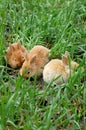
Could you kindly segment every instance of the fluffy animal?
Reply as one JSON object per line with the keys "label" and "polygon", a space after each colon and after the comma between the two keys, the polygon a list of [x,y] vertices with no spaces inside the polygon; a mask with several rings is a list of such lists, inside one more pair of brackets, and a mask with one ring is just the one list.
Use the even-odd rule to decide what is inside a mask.
{"label": "fluffy animal", "polygon": [[25,60],[23,64],[21,69],[20,70],[20,75],[23,75],[25,78],[32,77],[35,75],[40,76],[42,74],[43,70],[43,69],[45,65],[48,61],[49,57],[49,51],[46,47],[39,45],[35,46],[34,46],[28,54],[28,55],[25,56]]}
{"label": "fluffy animal", "polygon": [[28,54],[28,52],[24,46],[22,45],[21,44],[19,41],[16,43],[10,44],[6,51],[6,58],[8,63],[12,68],[16,68],[21,67],[25,59],[24,58],[26,54],[27,52]]}
{"label": "fluffy animal", "polygon": [[43,78],[46,83],[48,83],[54,80],[55,83],[57,84],[61,84],[68,81],[69,75],[70,77],[70,73],[74,68],[78,67],[79,64],[73,61],[72,62],[70,58],[70,66],[68,62],[68,59],[69,55],[70,57],[69,52],[64,52],[66,53],[62,56],[62,60],[56,59],[52,59],[49,63],[45,65],[43,72]]}

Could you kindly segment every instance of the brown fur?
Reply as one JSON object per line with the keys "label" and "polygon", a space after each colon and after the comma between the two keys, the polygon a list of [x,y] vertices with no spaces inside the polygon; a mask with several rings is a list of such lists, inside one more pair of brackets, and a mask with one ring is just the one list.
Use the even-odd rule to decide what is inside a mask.
{"label": "brown fur", "polygon": [[[52,60],[46,65],[45,66],[43,72],[43,77],[44,81],[48,83],[52,81],[53,79],[57,78],[57,80],[55,82],[58,84],[60,84],[65,81],[66,82],[69,76],[69,70],[66,70],[66,67],[62,61],[63,60],[54,59]],[[60,76],[59,78],[57,77]]]}
{"label": "brown fur", "polygon": [[[78,67],[78,63],[71,61],[71,68],[69,69],[68,60],[68,56],[70,55],[64,55],[62,58],[62,60],[56,59],[51,60],[47,65],[45,65],[43,72],[43,77],[44,81],[48,83],[52,81],[53,79],[58,78],[54,81],[58,84],[60,84],[64,82],[67,82],[70,75],[70,70],[71,69],[72,70],[76,67]],[[67,54],[69,53],[64,53]],[[60,76],[59,78],[57,77]]]}
{"label": "brown fur", "polygon": [[25,47],[22,45],[20,44],[22,43],[18,42],[16,43],[10,44],[6,51],[6,56],[8,64],[13,68],[16,68],[21,67],[24,61],[25,54],[28,53]]}
{"label": "brown fur", "polygon": [[[49,54],[49,50],[43,46],[39,45],[38,45],[34,47],[33,47],[29,53],[25,58],[26,58],[24,63],[23,63],[22,67],[20,71],[20,75],[24,75],[25,78],[26,76],[26,78],[34,76],[36,74],[38,76],[40,76],[42,74],[44,65],[48,62]],[[24,72],[27,71],[26,73]]]}

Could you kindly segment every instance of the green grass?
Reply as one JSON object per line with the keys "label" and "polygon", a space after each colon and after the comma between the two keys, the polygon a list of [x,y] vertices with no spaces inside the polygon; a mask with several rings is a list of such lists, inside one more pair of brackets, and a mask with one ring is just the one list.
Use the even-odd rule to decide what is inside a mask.
{"label": "green grass", "polygon": [[[0,0],[0,130],[42,130],[85,130],[86,120],[86,4],[85,0],[25,0]],[[46,84],[40,79],[41,81],[35,77],[33,81],[30,81],[30,79],[26,80],[19,75],[19,73],[11,75],[8,71],[13,71],[7,65],[5,58],[5,51],[11,41],[11,43],[18,41],[16,40],[20,39],[23,45],[29,50],[35,45],[39,44],[43,45],[47,47],[51,50],[51,58],[61,58],[62,55],[66,50],[70,52],[72,58],[80,64],[78,69],[76,73],[70,77],[69,82],[64,84],[60,85],[53,86],[51,82],[51,84]]]}

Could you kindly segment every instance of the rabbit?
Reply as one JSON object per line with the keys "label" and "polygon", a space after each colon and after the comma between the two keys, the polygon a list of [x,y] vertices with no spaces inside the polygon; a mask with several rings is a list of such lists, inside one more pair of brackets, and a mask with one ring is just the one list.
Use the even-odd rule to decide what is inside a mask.
{"label": "rabbit", "polygon": [[16,43],[10,44],[6,51],[6,57],[7,61],[10,66],[10,67],[14,68],[18,68],[21,67],[25,59],[26,58],[24,58],[26,53],[28,53],[28,52],[24,46],[22,45],[21,44],[19,41]]}
{"label": "rabbit", "polygon": [[26,78],[33,77],[35,75],[39,76],[38,77],[42,75],[43,70],[44,66],[49,60],[49,49],[48,49],[45,47],[41,45],[37,45],[33,47],[30,51],[25,57],[25,60],[20,70],[20,74],[22,77],[22,75]]}
{"label": "rabbit", "polygon": [[65,61],[66,59],[66,65],[68,65],[68,56],[71,61],[70,67],[72,71],[73,70],[79,66],[80,65],[76,62],[72,61],[71,56],[70,58],[70,54],[67,50],[64,55],[63,62],[65,63],[64,59]]}
{"label": "rabbit", "polygon": [[63,84],[61,83],[67,82],[70,75],[71,71],[72,70],[77,67],[79,66],[79,64],[73,61],[71,61],[70,66],[69,68],[68,61],[68,57],[69,55],[70,57],[69,52],[65,52],[64,56],[63,54],[61,61],[60,59],[52,59],[49,63],[45,65],[43,72],[43,80],[47,83],[51,82],[51,81],[55,80],[54,83],[59,84]]}

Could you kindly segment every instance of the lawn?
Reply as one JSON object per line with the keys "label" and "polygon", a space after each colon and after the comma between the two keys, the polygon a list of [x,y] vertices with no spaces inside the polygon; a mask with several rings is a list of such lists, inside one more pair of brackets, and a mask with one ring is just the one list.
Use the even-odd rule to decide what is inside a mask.
{"label": "lawn", "polygon": [[[0,130],[86,130],[86,1],[84,0],[0,0]],[[34,46],[39,44],[49,48],[51,54],[50,59],[55,58],[60,58],[65,51],[69,51],[72,59],[80,64],[76,72],[71,75],[67,83],[60,85],[53,86],[53,83],[46,84],[42,79],[42,76],[39,80],[36,76],[32,81],[29,79],[25,79],[19,75],[19,69],[17,74],[15,70],[9,67],[6,60],[5,52],[10,43],[18,42],[16,41],[20,39],[21,43],[29,50]]]}

